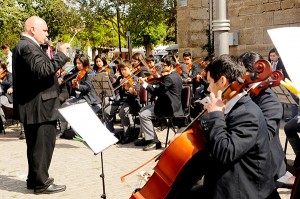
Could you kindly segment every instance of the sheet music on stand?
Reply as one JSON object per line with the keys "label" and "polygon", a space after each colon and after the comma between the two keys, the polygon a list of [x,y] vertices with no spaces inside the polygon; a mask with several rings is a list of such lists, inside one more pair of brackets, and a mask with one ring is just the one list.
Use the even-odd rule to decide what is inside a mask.
{"label": "sheet music on stand", "polygon": [[279,86],[273,87],[272,88],[272,89],[278,97],[280,102],[284,104],[293,105],[297,105],[298,107],[298,105],[293,98],[290,93],[284,86],[280,84]]}
{"label": "sheet music on stand", "polygon": [[81,136],[89,148],[95,153],[96,155],[119,140],[110,132],[107,129],[102,123],[89,105],[85,102],[76,104],[66,107],[58,109],[58,110],[67,121],[71,125],[75,132]]}
{"label": "sheet music on stand", "polygon": [[90,77],[95,90],[97,95],[100,96],[111,97],[115,96],[113,87],[108,75],[107,74],[103,72],[104,73],[99,73],[95,75],[93,74],[89,74]]}

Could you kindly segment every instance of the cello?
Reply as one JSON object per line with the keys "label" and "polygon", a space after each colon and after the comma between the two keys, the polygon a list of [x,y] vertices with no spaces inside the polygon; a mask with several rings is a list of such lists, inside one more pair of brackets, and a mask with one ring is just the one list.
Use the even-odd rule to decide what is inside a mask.
{"label": "cello", "polygon": [[[199,118],[208,113],[205,110],[197,116],[185,129],[182,134],[173,141],[165,150],[161,155],[152,175],[145,185],[140,189],[135,191],[129,199],[150,199],[173,198],[184,198],[184,196],[197,181],[199,176],[204,174],[206,164],[204,163],[209,159],[209,154],[206,145],[206,140],[202,132],[202,128],[199,122]],[[243,77],[243,84],[242,80],[231,83],[225,90],[222,95],[223,100],[229,100],[241,92],[248,84],[264,80],[269,77],[271,70],[271,64],[266,60],[259,60],[254,64],[255,74],[248,74]]]}

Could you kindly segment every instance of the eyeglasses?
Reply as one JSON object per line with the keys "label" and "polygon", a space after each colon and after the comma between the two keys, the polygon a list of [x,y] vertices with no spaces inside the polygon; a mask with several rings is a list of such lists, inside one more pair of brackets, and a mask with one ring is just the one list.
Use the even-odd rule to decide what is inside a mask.
{"label": "eyeglasses", "polygon": [[169,66],[166,64],[161,64],[162,68],[163,67]]}

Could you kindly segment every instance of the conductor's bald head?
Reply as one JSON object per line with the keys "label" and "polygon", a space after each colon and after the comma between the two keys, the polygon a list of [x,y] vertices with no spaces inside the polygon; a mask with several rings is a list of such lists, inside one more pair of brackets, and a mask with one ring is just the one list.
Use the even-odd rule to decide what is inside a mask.
{"label": "conductor's bald head", "polygon": [[43,44],[47,38],[48,36],[48,28],[46,22],[41,18],[37,16],[32,16],[26,20],[24,27],[24,34],[33,37],[39,44]]}

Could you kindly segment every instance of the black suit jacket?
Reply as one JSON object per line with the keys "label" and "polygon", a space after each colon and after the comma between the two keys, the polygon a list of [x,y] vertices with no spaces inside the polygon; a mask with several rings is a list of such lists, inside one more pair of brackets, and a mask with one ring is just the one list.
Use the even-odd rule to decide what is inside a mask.
{"label": "black suit jacket", "polygon": [[180,76],[176,71],[172,71],[169,75],[162,77],[162,83],[156,86],[148,85],[146,89],[152,94],[156,95],[157,96],[157,100],[154,107],[154,111],[156,115],[161,116],[182,116],[183,114],[181,99],[182,83],[181,77]]}
{"label": "black suit jacket", "polygon": [[58,69],[60,68],[69,60],[67,56],[60,52],[57,53],[52,60],[48,56],[35,42],[26,36],[22,36],[20,40],[16,45],[13,52],[13,82],[14,112],[16,117],[20,119],[21,122],[27,124],[36,124],[56,120],[58,115],[57,109],[61,106],[58,98],[59,88],[57,78],[55,74]]}
{"label": "black suit jacket", "polygon": [[249,198],[264,199],[275,189],[271,161],[269,139],[267,132],[267,126],[263,114],[258,106],[253,102],[249,96],[243,96],[234,106],[230,112],[225,117],[223,112],[217,111],[209,113],[201,118],[200,122],[207,140],[207,147],[212,157],[212,161],[208,164],[204,182],[204,188],[207,192],[207,198],[213,198],[218,199],[222,198],[235,199]]}
{"label": "black suit jacket", "polygon": [[283,112],[283,109],[281,104],[278,98],[274,92],[269,88],[268,89],[261,91],[258,96],[251,96],[252,100],[259,106],[263,113],[265,117],[267,124],[268,129],[268,133],[270,137],[270,149],[272,157],[272,163],[273,161],[272,167],[274,174],[273,174],[276,180],[277,179],[285,174],[285,170],[283,171],[280,170],[284,160],[285,156],[282,146],[280,142],[279,135],[280,120],[281,120]]}

